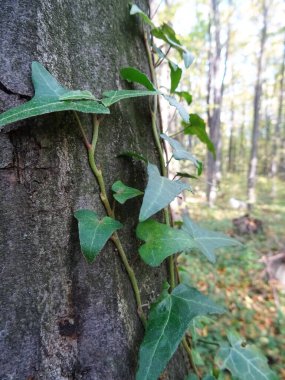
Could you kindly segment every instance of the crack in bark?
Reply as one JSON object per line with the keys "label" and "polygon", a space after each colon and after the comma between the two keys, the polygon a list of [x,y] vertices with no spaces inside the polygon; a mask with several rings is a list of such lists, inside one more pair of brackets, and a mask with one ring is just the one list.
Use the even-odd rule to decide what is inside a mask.
{"label": "crack in bark", "polygon": [[30,100],[31,98],[31,96],[25,95],[15,92],[12,91],[6,87],[3,83],[3,82],[0,81],[0,90],[9,95],[15,95],[22,99]]}

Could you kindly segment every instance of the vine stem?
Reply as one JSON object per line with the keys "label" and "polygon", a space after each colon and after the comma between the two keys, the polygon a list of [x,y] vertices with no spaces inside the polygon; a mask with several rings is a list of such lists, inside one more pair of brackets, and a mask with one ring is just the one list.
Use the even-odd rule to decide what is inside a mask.
{"label": "vine stem", "polygon": [[[158,100],[158,95],[154,95],[154,100],[153,109],[151,109],[152,130],[155,142],[159,155],[161,170],[163,176],[168,177],[167,168],[165,162],[162,148],[158,131],[157,122]],[[157,89],[157,83],[154,64],[153,62],[152,55],[148,41],[147,33],[145,31],[144,35],[144,39],[152,80]],[[175,268],[178,274],[178,270],[175,261],[175,256],[171,255],[168,260],[169,270],[170,291],[174,289],[176,283],[175,272]],[[191,348],[185,336],[182,341],[182,344],[186,352],[191,366],[200,380],[200,375],[195,364],[192,353]],[[171,225],[171,220],[170,215],[169,208],[165,208],[164,212],[166,224],[169,226]]]}
{"label": "vine stem", "polygon": [[[93,117],[93,128],[92,143],[86,144],[84,137],[83,137],[88,153],[88,158],[90,167],[98,183],[100,190],[100,197],[103,204],[106,210],[108,216],[113,218],[115,217],[114,212],[111,207],[107,194],[104,180],[102,170],[97,167],[95,160],[95,152],[96,146],[98,139],[100,120],[95,114]],[[111,239],[115,246],[118,252],[129,277],[134,293],[137,305],[138,314],[144,327],[146,327],[146,318],[143,311],[141,297],[139,289],[137,280],[134,272],[128,261],[127,256],[122,245],[119,237],[117,233],[114,233]],[[77,121],[81,131],[83,130],[80,120],[76,112],[75,112]]]}
{"label": "vine stem", "polygon": [[186,337],[184,337],[182,341],[182,344],[184,348],[188,355],[191,366],[193,369],[195,373],[198,377],[200,379],[201,377],[199,372],[194,361],[192,354],[191,348],[187,341]]}
{"label": "vine stem", "polygon": [[[156,146],[158,150],[161,169],[162,175],[167,178],[167,169],[165,163],[164,157],[157,126],[157,121],[158,99],[158,95],[154,95],[154,100],[153,109],[151,109],[152,130]],[[148,41],[147,35],[148,34],[144,33],[144,39],[151,75],[152,81],[157,89],[157,83],[154,65],[152,59],[152,55]],[[175,285],[175,278],[174,259],[173,255],[168,259],[169,267],[169,271],[170,291],[174,289]],[[167,225],[170,226],[170,218],[169,207],[164,209],[165,220]]]}

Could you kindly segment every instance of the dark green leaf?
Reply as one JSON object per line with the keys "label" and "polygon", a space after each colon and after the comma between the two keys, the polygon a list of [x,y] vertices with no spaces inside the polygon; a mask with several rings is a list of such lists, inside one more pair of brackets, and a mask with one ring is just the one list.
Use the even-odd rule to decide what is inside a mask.
{"label": "dark green leaf", "polygon": [[142,155],[135,152],[127,151],[121,153],[117,156],[120,157],[127,157],[135,159],[144,161],[146,163],[149,161],[143,156]]}
{"label": "dark green leaf", "polygon": [[137,5],[133,4],[132,5],[130,10],[130,14],[133,15],[137,14],[141,17],[143,21],[152,27],[155,27],[153,23],[149,18]]}
{"label": "dark green leaf", "polygon": [[234,337],[233,335],[228,337],[230,344],[222,345],[218,353],[216,360],[220,369],[228,369],[236,379],[243,380],[278,380],[277,375],[268,367],[267,360],[254,346],[248,346],[244,344],[242,338],[238,336]]}
{"label": "dark green leaf", "polygon": [[117,90],[113,91],[107,91],[102,94],[106,97],[102,99],[102,102],[106,107],[111,105],[124,99],[125,99],[144,96],[157,95],[158,93],[157,91],[141,90]]}
{"label": "dark green leaf", "polygon": [[164,134],[159,135],[170,144],[173,149],[173,157],[177,160],[187,160],[191,161],[199,170],[201,164],[199,160],[194,156],[185,150],[181,144],[176,140]]}
{"label": "dark green leaf", "polygon": [[125,67],[120,70],[120,74],[122,78],[130,82],[133,82],[138,83],[142,85],[151,91],[156,91],[156,89],[154,85],[148,78],[144,73],[137,69],[130,67]]}
{"label": "dark green leaf", "polygon": [[215,250],[219,248],[237,245],[241,244],[236,240],[231,238],[224,234],[212,231],[202,228],[196,224],[186,215],[183,215],[183,221],[184,223],[182,229],[186,232],[188,232],[195,242],[198,249],[207,257],[210,262],[214,263],[216,259],[215,254]]}
{"label": "dark green leaf", "polygon": [[117,230],[122,227],[121,223],[109,217],[105,217],[101,220],[99,220],[97,215],[94,211],[82,209],[75,212],[74,216],[78,221],[80,244],[82,252],[88,262],[91,264],[104,246],[112,234]]}
{"label": "dark green leaf", "polygon": [[164,224],[159,223],[153,220],[148,220],[138,224],[136,231],[137,237],[146,242],[139,249],[139,253],[144,262],[151,266],[159,266],[163,261],[163,260],[171,255],[185,250],[189,251],[191,248],[195,248],[196,244],[192,237],[185,231],[172,228]]}
{"label": "dark green leaf", "polygon": [[187,103],[189,106],[192,102],[192,95],[189,93],[185,91],[183,91],[177,92],[176,90],[175,94],[183,98]]}
{"label": "dark green leaf", "polygon": [[152,29],[151,32],[153,36],[166,42],[173,47],[183,52],[185,49],[181,44],[176,35],[174,30],[168,24],[164,23],[162,26]]}
{"label": "dark green leaf", "polygon": [[53,112],[71,110],[89,113],[105,114],[109,114],[109,109],[105,107],[101,104],[95,101],[87,100],[76,101],[68,100],[62,101],[61,99],[67,98],[70,94],[74,94],[74,92],[67,89],[59,84],[55,78],[38,62],[32,62],[32,78],[35,90],[35,96],[29,101],[17,107],[15,107],[5,112],[0,115],[0,127],[8,124],[14,122],[35,116]]}
{"label": "dark green leaf", "polygon": [[179,113],[182,118],[184,122],[189,123],[189,115],[181,103],[178,102],[174,97],[166,95],[163,95],[164,98],[168,101],[170,105],[175,107]]}
{"label": "dark green leaf", "polygon": [[181,78],[182,74],[182,69],[177,65],[172,62],[169,62],[170,71],[171,83],[171,88],[170,92],[172,93],[175,92],[176,88],[177,88]]}
{"label": "dark green leaf", "polygon": [[195,176],[187,173],[181,172],[177,172],[176,175],[177,176],[181,177],[195,179],[199,179]]}
{"label": "dark green leaf", "polygon": [[96,99],[92,93],[90,91],[86,90],[73,90],[75,91],[70,91],[67,93],[60,96],[59,95],[59,100],[63,101],[68,100],[96,100]]}
{"label": "dark green leaf", "polygon": [[138,196],[144,194],[140,190],[130,187],[127,186],[120,181],[117,181],[113,184],[112,189],[115,193],[113,196],[119,203],[124,204],[127,200]]}
{"label": "dark green leaf", "polygon": [[187,185],[180,181],[172,181],[164,177],[160,176],[159,170],[155,165],[148,163],[148,183],[145,192],[141,209],[140,211],[139,220],[143,221],[147,219],[157,212],[165,207],[178,195],[184,190],[190,190],[191,192],[191,187]]}
{"label": "dark green leaf", "polygon": [[147,325],[145,336],[140,348],[139,357],[139,368],[137,373],[136,380],[156,380],[164,369],[179,345],[192,319],[199,315],[212,314],[220,314],[224,313],[224,309],[218,306],[212,301],[197,290],[181,283],[169,294],[165,292],[164,297],[151,308]]}
{"label": "dark green leaf", "polygon": [[213,153],[213,154],[215,158],[215,149],[214,145],[208,136],[206,130],[206,125],[203,119],[196,114],[190,114],[189,121],[189,123],[183,124],[184,126],[184,132],[185,134],[196,135],[200,141],[206,144],[209,151]]}
{"label": "dark green leaf", "polygon": [[193,62],[194,60],[194,55],[188,51],[184,51],[183,53],[183,57],[185,68],[189,68]]}
{"label": "dark green leaf", "polygon": [[185,68],[188,68],[192,63],[194,58],[192,54],[183,46],[177,37],[174,30],[169,25],[164,23],[162,26],[155,28],[152,29],[151,32],[153,36],[164,41],[179,52],[182,57],[183,57]]}

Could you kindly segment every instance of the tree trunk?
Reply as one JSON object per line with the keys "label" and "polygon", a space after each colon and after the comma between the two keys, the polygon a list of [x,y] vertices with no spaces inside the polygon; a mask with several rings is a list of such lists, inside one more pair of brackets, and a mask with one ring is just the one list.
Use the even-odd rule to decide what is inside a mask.
{"label": "tree trunk", "polygon": [[226,73],[229,47],[230,29],[228,25],[227,38],[225,49],[224,58],[222,55],[223,46],[221,44],[221,28],[220,21],[219,0],[211,0],[211,18],[209,32],[210,45],[209,50],[208,94],[207,98],[208,110],[208,124],[210,133],[210,137],[214,144],[216,151],[216,160],[213,156],[212,153],[208,152],[207,161],[207,200],[210,206],[214,204],[216,197],[217,187],[221,178],[221,155],[222,151],[221,146],[221,135],[220,124],[221,112],[224,88],[224,81]]}
{"label": "tree trunk", "polygon": [[264,51],[267,33],[267,20],[268,8],[265,0],[263,2],[263,25],[261,33],[260,44],[260,48],[257,60],[257,71],[255,87],[254,98],[254,111],[253,126],[251,142],[251,151],[249,164],[247,186],[248,205],[249,211],[255,202],[255,186],[257,170],[257,166],[258,158],[257,154],[258,150],[259,123],[260,115],[260,110],[262,91],[262,76]]}
{"label": "tree trunk", "polygon": [[276,196],[276,187],[275,178],[277,174],[279,161],[280,157],[281,139],[281,133],[282,114],[284,94],[284,85],[285,63],[285,40],[284,38],[283,49],[283,57],[281,67],[280,80],[279,85],[278,110],[277,118],[275,126],[275,130],[273,139],[272,150],[272,158],[270,170],[270,176],[272,179],[272,196]]}
{"label": "tree trunk", "polygon": [[[1,259],[0,308],[0,380],[103,380],[130,380],[135,378],[138,348],[143,336],[143,328],[138,317],[133,292],[126,272],[110,241],[92,264],[88,265],[80,252],[76,222],[72,213],[80,208],[94,209],[102,218],[105,213],[100,201],[97,185],[87,163],[87,154],[72,114],[61,113],[47,115],[20,123],[21,128],[0,135],[0,213],[1,217],[0,238]],[[147,61],[140,25],[136,19],[129,16],[128,0],[83,1],[31,0],[16,1],[2,0],[0,22],[0,81],[0,106],[1,112],[24,101],[33,94],[30,69],[32,60],[40,61],[65,85],[71,88],[89,89],[99,97],[103,91],[125,86],[119,79],[119,69],[130,64],[148,73]],[[111,109],[111,116],[106,116],[99,134],[97,161],[103,171],[108,189],[118,178],[133,187],[144,188],[147,171],[141,163],[115,158],[121,151],[130,150],[141,152],[153,162],[157,162],[151,128],[148,99],[119,103]],[[166,268],[151,269],[142,263],[137,256],[138,243],[134,236],[140,200],[134,199],[125,206],[116,207],[117,218],[125,225],[120,234],[139,282],[144,304],[150,301],[151,290],[156,297],[161,289],[166,273]],[[166,379],[182,379],[186,376],[183,352],[178,351],[168,367]],[[90,117],[80,115],[85,126],[90,128]],[[146,9],[146,1],[142,0],[139,5]]]}

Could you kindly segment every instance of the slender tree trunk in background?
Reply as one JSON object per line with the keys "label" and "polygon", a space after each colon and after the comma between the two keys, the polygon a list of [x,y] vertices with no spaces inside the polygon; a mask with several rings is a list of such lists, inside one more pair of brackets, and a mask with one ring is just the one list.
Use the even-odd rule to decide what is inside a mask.
{"label": "slender tree trunk in background", "polygon": [[275,178],[277,174],[281,152],[280,150],[282,141],[281,136],[282,110],[284,97],[284,83],[285,61],[285,40],[284,38],[283,51],[283,57],[282,61],[279,88],[278,111],[273,140],[272,149],[272,158],[270,170],[270,176],[272,179],[272,196],[276,196],[276,187]]}
{"label": "slender tree trunk in background", "polygon": [[[143,336],[143,329],[137,314],[137,309],[129,279],[112,243],[108,243],[92,265],[88,265],[80,252],[77,227],[73,212],[80,208],[94,209],[102,218],[105,214],[100,199],[97,185],[88,165],[86,152],[72,114],[60,112],[21,122],[21,128],[0,135],[0,249],[1,253],[0,272],[0,380],[131,380],[135,378],[138,349]],[[33,94],[30,69],[32,60],[41,61],[63,84],[73,88],[89,89],[100,97],[103,89],[116,89],[119,85],[119,69],[123,66],[135,66],[148,73],[147,60],[139,22],[129,16],[129,0],[79,1],[67,2],[52,0],[26,0],[20,1],[2,0],[0,19],[0,112],[21,103]],[[114,181],[120,179],[131,186],[144,188],[147,172],[143,164],[115,158],[120,152],[131,149],[147,156],[152,162],[157,162],[151,128],[148,99],[124,102],[112,108],[112,116],[106,116],[100,130],[96,158],[104,173],[108,190]],[[120,234],[137,277],[142,293],[143,303],[147,303],[152,288],[156,295],[160,292],[166,273],[165,267],[152,269],[143,264],[137,255],[138,244],[134,236],[140,200],[134,199],[125,207],[117,206],[117,217],[125,226]],[[169,365],[166,378],[183,380],[186,374],[183,354],[179,350]],[[90,117],[81,115],[82,120],[90,132]],[[141,0],[138,5],[146,10],[148,2]]]}
{"label": "slender tree trunk in background", "polygon": [[228,34],[226,43],[224,56],[222,56],[223,47],[221,44],[221,30],[220,21],[219,0],[211,0],[211,13],[209,31],[209,60],[208,83],[208,93],[207,97],[208,111],[208,124],[210,133],[210,137],[215,146],[216,152],[216,160],[209,151],[207,157],[207,200],[210,206],[214,204],[216,197],[217,187],[221,177],[221,138],[220,121],[224,87],[224,81],[226,73],[228,53],[229,49],[230,30],[228,27]]}
{"label": "slender tree trunk in background", "polygon": [[240,158],[239,161],[239,166],[238,171],[244,171],[244,160],[246,152],[245,145],[246,141],[245,140],[245,133],[246,113],[246,105],[247,104],[243,103],[241,121],[239,129],[239,143],[238,154]]}
{"label": "slender tree trunk in background", "polygon": [[255,87],[254,98],[254,109],[253,126],[251,142],[251,149],[249,165],[248,171],[247,188],[248,205],[248,209],[251,210],[252,206],[255,202],[256,198],[255,193],[255,187],[257,171],[258,155],[258,141],[259,131],[260,111],[262,91],[262,76],[264,53],[265,49],[265,45],[267,34],[267,21],[268,7],[265,0],[264,0],[262,5],[263,9],[263,26],[261,32],[260,44],[260,48],[257,60],[257,71]]}
{"label": "slender tree trunk in background", "polygon": [[230,130],[229,142],[228,153],[228,168],[227,168],[229,172],[234,172],[235,170],[235,154],[234,135],[235,122],[234,118],[235,112],[234,108],[234,104],[232,101],[231,106],[231,111]]}

